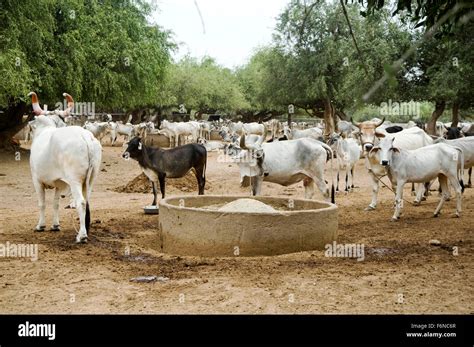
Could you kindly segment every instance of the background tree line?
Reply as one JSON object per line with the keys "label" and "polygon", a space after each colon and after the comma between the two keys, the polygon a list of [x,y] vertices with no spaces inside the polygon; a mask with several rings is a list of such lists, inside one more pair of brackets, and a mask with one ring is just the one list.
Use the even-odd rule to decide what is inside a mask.
{"label": "background tree line", "polygon": [[440,1],[430,5],[428,0],[400,0],[393,2],[359,0],[334,2],[315,0],[292,0],[278,18],[272,42],[267,46],[257,48],[246,64],[234,69],[223,68],[211,57],[195,58],[187,56],[178,61],[172,59],[173,50],[177,47],[168,31],[147,21],[153,9],[149,2],[140,0],[2,0],[0,11],[0,77],[0,142],[8,141],[22,125],[22,116],[30,112],[26,95],[32,89],[39,94],[41,103],[54,105],[65,90],[78,100],[95,103],[96,112],[131,112],[137,119],[146,114],[164,114],[185,109],[199,120],[203,115],[216,113],[237,117],[246,121],[260,121],[287,114],[288,104],[293,104],[302,116],[324,118],[332,128],[337,119],[370,118],[381,103],[390,100],[423,102],[431,114],[430,125],[448,109],[454,121],[472,115],[474,74],[472,63],[473,32],[472,5],[462,1]]}

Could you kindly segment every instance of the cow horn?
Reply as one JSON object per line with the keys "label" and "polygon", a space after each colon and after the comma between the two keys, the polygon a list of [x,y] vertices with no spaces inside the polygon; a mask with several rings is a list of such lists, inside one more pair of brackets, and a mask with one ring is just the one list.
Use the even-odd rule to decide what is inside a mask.
{"label": "cow horn", "polygon": [[67,108],[63,111],[57,111],[55,112],[56,114],[62,116],[60,117],[65,117],[69,116],[74,107],[74,101],[71,95],[67,94],[68,93],[63,93],[63,96],[66,98],[67,102]]}
{"label": "cow horn", "polygon": [[31,96],[33,111],[36,115],[40,115],[45,114],[47,113],[41,109],[43,108],[40,107],[38,98],[36,93],[35,92],[31,92],[27,95],[30,96]]}
{"label": "cow horn", "polygon": [[352,124],[356,125],[354,126],[360,127],[360,124],[362,123],[356,122],[354,121],[352,117],[351,116],[351,120],[350,118]]}
{"label": "cow horn", "polygon": [[67,102],[67,109],[65,110],[67,114],[65,115],[69,115],[73,109],[74,107],[74,101],[71,95],[67,94],[68,93],[63,93],[63,96],[66,98]]}
{"label": "cow horn", "polygon": [[384,123],[385,120],[385,116],[380,122],[380,123],[376,125],[376,128],[380,126]]}

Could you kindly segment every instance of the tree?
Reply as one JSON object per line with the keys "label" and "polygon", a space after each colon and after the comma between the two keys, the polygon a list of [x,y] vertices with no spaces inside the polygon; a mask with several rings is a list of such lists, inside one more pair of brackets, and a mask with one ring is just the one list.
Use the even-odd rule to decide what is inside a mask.
{"label": "tree", "polygon": [[[267,105],[283,107],[292,104],[306,111],[309,115],[324,118],[327,124],[327,135],[335,129],[335,117],[346,118],[345,111],[351,107],[360,107],[363,101],[363,97],[375,82],[384,75],[386,66],[398,57],[410,44],[410,34],[396,22],[392,21],[386,12],[380,12],[366,20],[360,16],[358,6],[349,6],[346,11],[351,24],[350,29],[344,15],[343,8],[316,1],[306,5],[297,0],[293,0],[279,17],[273,46],[258,51],[244,70],[248,74],[254,73],[255,77],[246,79],[254,82],[250,91],[255,95],[253,105]],[[390,97],[395,98],[399,91],[397,84],[389,84],[371,95],[369,102],[386,101]],[[358,50],[354,45],[351,30],[357,34]],[[395,74],[396,79],[402,79],[403,73],[398,71]]]}
{"label": "tree", "polygon": [[175,106],[182,105],[188,110],[196,110],[196,118],[200,119],[202,114],[217,113],[222,113],[229,114],[241,108],[246,108],[248,104],[232,71],[217,64],[213,58],[205,57],[200,60],[187,56],[169,68],[168,93],[174,96]]}
{"label": "tree", "polygon": [[436,122],[442,114],[448,104],[451,106],[454,126],[456,126],[459,119],[459,110],[463,108],[467,109],[474,106],[474,69],[472,65],[472,46],[474,42],[471,33],[474,28],[474,23],[469,23],[463,26],[459,25],[450,33],[439,38],[424,41],[416,53],[416,59],[414,67],[418,72],[417,77],[411,81],[414,86],[413,91],[425,100],[431,100],[436,106],[428,125],[428,132],[434,135]]}
{"label": "tree", "polygon": [[170,59],[170,51],[174,46],[169,38],[169,34],[158,27],[149,25],[146,18],[152,9],[145,1],[111,0],[27,0],[21,1],[5,0],[0,9],[0,21],[3,25],[0,29],[0,73],[2,80],[0,87],[0,107],[6,111],[0,118],[0,140],[8,139],[21,124],[24,108],[26,94],[33,89],[39,94],[41,101],[53,106],[63,92],[68,92],[80,101],[95,103],[98,109],[117,108],[134,108],[155,103],[161,90],[160,86]]}

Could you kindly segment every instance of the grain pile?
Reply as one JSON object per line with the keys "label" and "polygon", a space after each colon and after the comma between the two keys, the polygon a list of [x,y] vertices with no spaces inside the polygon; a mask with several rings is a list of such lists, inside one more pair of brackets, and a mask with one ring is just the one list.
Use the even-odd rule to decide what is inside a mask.
{"label": "grain pile", "polygon": [[242,212],[263,213],[273,213],[278,212],[273,207],[257,200],[253,199],[241,198],[243,199],[238,199],[226,204],[218,209],[218,211],[225,212]]}
{"label": "grain pile", "polygon": [[[119,186],[112,190],[121,193],[152,193],[152,185],[150,181],[146,175],[142,173],[133,179],[125,185]],[[172,178],[166,179],[166,189],[171,189],[175,188],[183,192],[196,192],[197,194],[198,188],[197,181],[194,173],[191,171],[181,178]],[[208,181],[207,181],[205,186],[205,190],[210,189],[210,185]],[[159,184],[157,188],[159,192]]]}

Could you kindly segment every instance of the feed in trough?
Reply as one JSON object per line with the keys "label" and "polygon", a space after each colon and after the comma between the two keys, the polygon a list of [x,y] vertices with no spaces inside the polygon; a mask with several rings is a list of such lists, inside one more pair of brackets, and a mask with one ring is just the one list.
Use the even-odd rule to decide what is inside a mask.
{"label": "feed in trough", "polygon": [[228,203],[218,209],[218,211],[225,212],[242,212],[263,213],[271,213],[278,212],[273,207],[257,200],[253,199],[248,199],[244,198],[242,199],[238,199]]}

